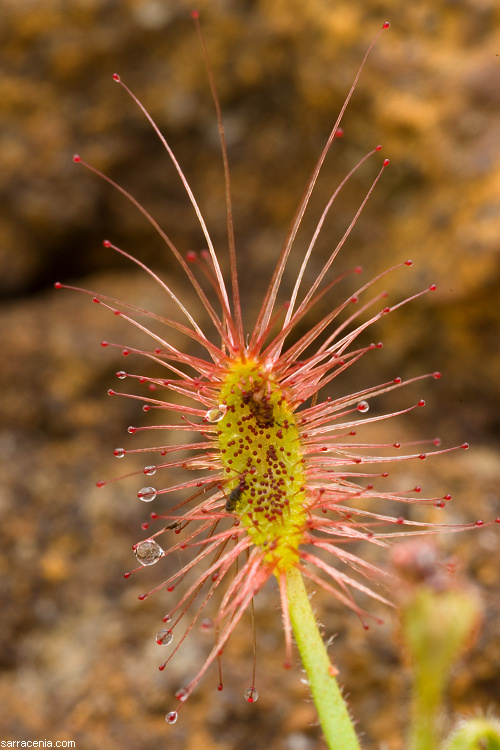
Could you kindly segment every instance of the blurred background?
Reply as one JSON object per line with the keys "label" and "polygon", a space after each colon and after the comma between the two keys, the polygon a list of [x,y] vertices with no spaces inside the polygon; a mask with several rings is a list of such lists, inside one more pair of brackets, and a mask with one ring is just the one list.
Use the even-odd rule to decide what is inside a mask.
{"label": "blurred background", "polygon": [[[74,739],[78,748],[152,748],[313,750],[324,747],[298,664],[291,674],[282,669],[284,650],[276,592],[271,584],[256,601],[259,702],[251,707],[242,697],[251,680],[251,625],[243,622],[224,657],[224,692],[218,693],[216,670],[206,676],[172,728],[165,725],[163,715],[174,707],[173,692],[195,672],[210,647],[210,638],[199,633],[165,673],[158,672],[158,648],[153,640],[165,609],[161,594],[142,603],[137,600],[147,578],[124,580],[146,511],[136,498],[139,478],[98,490],[95,481],[118,474],[112,450],[127,441],[126,428],[142,418],[136,402],[105,397],[123,363],[118,349],[101,349],[101,339],[141,347],[139,336],[83,295],[52,289],[56,280],[83,286],[166,314],[175,314],[144,273],[101,245],[105,237],[150,265],[198,312],[177,265],[139,212],[108,185],[71,161],[75,151],[131,192],[156,217],[182,252],[204,248],[204,240],[180,181],[149,124],[111,75],[116,71],[137,94],[168,139],[198,199],[223,265],[227,269],[224,188],[216,121],[200,45],[184,0],[2,0],[0,11],[0,207],[1,485],[0,739]],[[351,178],[329,215],[306,275],[309,285],[349,224],[385,157],[392,159],[337,261],[337,271],[363,265],[364,280],[410,257],[415,263],[383,280],[392,304],[436,282],[437,291],[391,315],[369,333],[385,345],[331,388],[334,396],[394,378],[441,370],[444,378],[401,390],[375,408],[392,411],[425,397],[428,407],[370,433],[375,441],[442,437],[444,448],[470,440],[471,450],[395,468],[395,488],[422,484],[428,497],[453,493],[453,504],[444,512],[429,511],[429,520],[463,523],[500,516],[500,56],[500,11],[496,0],[335,0],[204,0],[198,5],[226,125],[245,319],[249,331],[295,209],[369,44],[385,20],[392,22],[373,50],[342,124],[346,135],[333,144],[306,215],[284,281],[283,299],[287,299],[303,252],[330,195],[355,162],[380,142],[384,147]],[[332,651],[367,749],[403,747],[410,676],[399,646],[397,616],[385,611],[386,623],[365,633],[357,618],[318,592],[314,601],[328,636],[336,635]],[[486,615],[475,643],[457,668],[448,695],[450,714],[500,708],[499,528],[439,538],[441,547],[482,596]],[[352,294],[354,281],[325,299],[323,312]]]}

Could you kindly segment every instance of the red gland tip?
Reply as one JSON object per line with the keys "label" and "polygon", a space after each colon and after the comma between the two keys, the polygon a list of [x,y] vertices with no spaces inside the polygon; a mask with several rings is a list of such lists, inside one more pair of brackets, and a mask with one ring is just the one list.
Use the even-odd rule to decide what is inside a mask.
{"label": "red gland tip", "polygon": [[54,288],[57,289],[63,288],[62,287],[62,286],[61,282],[55,282],[54,284]]}
{"label": "red gland tip", "polygon": [[344,135],[344,130],[342,127],[338,127],[335,132],[334,137],[337,138],[342,138]]}
{"label": "red gland tip", "polygon": [[420,399],[417,405],[420,406],[425,406],[425,400],[421,399]]}
{"label": "red gland tip", "polygon": [[430,291],[435,291],[437,287],[436,284],[432,284],[429,288]]}
{"label": "red gland tip", "polygon": [[115,73],[112,76],[114,81],[117,82],[121,82],[121,78],[120,78],[119,74]]}
{"label": "red gland tip", "polygon": [[413,261],[410,259],[409,259],[405,261],[404,264],[410,267],[411,266],[413,265]]}
{"label": "red gland tip", "polygon": [[385,29],[383,30],[390,28],[390,22],[387,21],[383,23],[382,29]]}
{"label": "red gland tip", "polygon": [[111,247],[111,242],[108,240],[104,240],[103,242],[103,246],[107,248]]}
{"label": "red gland tip", "polygon": [[96,486],[99,487],[99,488],[104,486],[105,485],[105,481],[104,480],[100,480],[96,482]]}
{"label": "red gland tip", "polygon": [[72,158],[72,159],[74,163],[77,163],[81,162],[81,158],[80,155],[76,154],[74,154]]}
{"label": "red gland tip", "polygon": [[189,263],[195,263],[197,260],[197,253],[194,251],[188,251],[186,254],[186,261]]}
{"label": "red gland tip", "polygon": [[193,20],[198,20],[199,18],[199,12],[197,9],[193,9],[195,10],[192,10],[190,15]]}
{"label": "red gland tip", "polygon": [[374,150],[378,152],[379,151],[380,151],[382,147],[381,145],[377,145]]}
{"label": "red gland tip", "polygon": [[383,163],[383,167],[387,167],[390,163],[390,160],[386,158],[387,159],[384,159]]}
{"label": "red gland tip", "polygon": [[438,371],[435,371],[432,375],[433,378],[436,379],[440,379],[442,377],[442,373]]}
{"label": "red gland tip", "polygon": [[466,450],[469,449],[470,446],[469,443],[466,442],[461,445],[461,448]]}

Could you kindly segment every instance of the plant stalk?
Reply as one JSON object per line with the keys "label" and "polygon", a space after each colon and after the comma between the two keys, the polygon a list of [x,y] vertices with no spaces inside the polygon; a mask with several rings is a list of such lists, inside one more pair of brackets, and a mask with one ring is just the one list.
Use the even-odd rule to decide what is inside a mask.
{"label": "plant stalk", "polygon": [[345,702],[335,676],[336,671],[329,659],[326,648],[318,628],[318,624],[312,609],[301,572],[298,568],[292,567],[287,573],[287,590],[290,619],[294,635],[308,680],[311,693],[314,700],[327,745],[330,750],[360,750],[359,742]]}

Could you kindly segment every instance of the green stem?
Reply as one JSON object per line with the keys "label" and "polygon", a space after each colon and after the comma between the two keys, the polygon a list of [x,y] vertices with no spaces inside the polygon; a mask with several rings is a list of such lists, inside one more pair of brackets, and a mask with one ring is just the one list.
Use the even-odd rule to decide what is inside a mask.
{"label": "green stem", "polygon": [[440,674],[435,679],[427,680],[429,674],[417,669],[413,690],[411,713],[412,718],[409,741],[409,750],[437,750],[439,743],[438,739],[439,733],[439,716],[442,709],[442,699],[446,675]]}
{"label": "green stem", "polygon": [[292,628],[299,651],[308,679],[311,692],[329,750],[361,750],[346,704],[334,675],[335,671],[330,661],[315,618],[300,570],[294,567],[287,572],[287,590],[289,611]]}

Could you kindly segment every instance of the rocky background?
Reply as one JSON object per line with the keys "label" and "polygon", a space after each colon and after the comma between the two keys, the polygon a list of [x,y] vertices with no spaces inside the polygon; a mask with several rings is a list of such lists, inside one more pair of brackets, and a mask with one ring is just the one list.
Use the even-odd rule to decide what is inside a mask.
{"label": "rocky background", "polygon": [[[169,140],[197,196],[224,266],[226,247],[224,192],[216,123],[201,51],[186,3],[181,0],[2,0],[0,11],[0,330],[1,362],[0,739],[74,739],[81,750],[134,748],[315,750],[324,747],[298,664],[291,674],[282,669],[284,650],[276,592],[271,585],[256,600],[259,702],[251,707],[241,696],[251,680],[251,625],[243,622],[224,657],[224,692],[218,693],[215,670],[206,677],[172,728],[165,725],[164,714],[174,706],[173,692],[195,672],[211,643],[200,633],[162,675],[154,636],[164,611],[161,595],[141,604],[137,599],[146,578],[123,581],[146,511],[136,499],[137,479],[97,490],[96,480],[119,473],[111,450],[126,441],[126,427],[142,418],[137,403],[105,397],[123,363],[118,351],[99,347],[102,339],[140,346],[138,336],[82,295],[52,289],[58,279],[170,314],[167,303],[143,272],[101,245],[105,237],[153,266],[198,310],[179,270],[144,218],[110,187],[71,161],[75,151],[133,193],[161,223],[182,252],[204,248],[204,240],[180,182],[154,133],[133,102],[111,78],[115,71],[138,95]],[[452,506],[428,518],[460,523],[500,516],[499,484],[500,392],[500,11],[496,0],[368,0],[206,1],[198,3],[227,131],[244,310],[249,328],[299,199],[370,41],[386,19],[392,24],[373,50],[342,124],[346,135],[332,147],[299,236],[284,287],[289,291],[301,257],[326,201],[342,178],[365,153],[380,142],[384,148],[352,177],[330,213],[306,278],[309,284],[344,232],[386,156],[392,160],[338,259],[337,270],[363,264],[366,278],[410,257],[415,263],[383,280],[393,303],[436,282],[439,289],[385,319],[370,335],[386,345],[332,389],[334,393],[440,369],[445,377],[400,391],[379,407],[391,411],[425,397],[428,408],[370,433],[375,441],[442,437],[445,448],[470,439],[472,450],[396,468],[394,486],[423,484],[428,496],[454,493]],[[355,616],[317,592],[314,601],[328,636],[336,634],[332,651],[367,749],[402,747],[408,711],[409,671],[400,650],[397,616],[384,611],[385,625],[364,632]],[[451,557],[482,598],[486,615],[477,639],[455,671],[449,690],[449,714],[500,708],[499,532],[497,526],[439,539],[443,555]],[[324,304],[337,304],[355,289],[349,282]]]}

